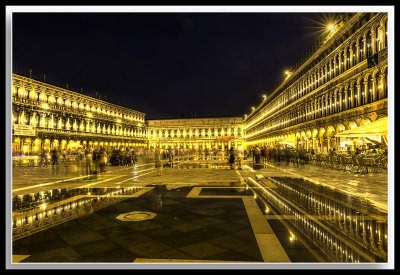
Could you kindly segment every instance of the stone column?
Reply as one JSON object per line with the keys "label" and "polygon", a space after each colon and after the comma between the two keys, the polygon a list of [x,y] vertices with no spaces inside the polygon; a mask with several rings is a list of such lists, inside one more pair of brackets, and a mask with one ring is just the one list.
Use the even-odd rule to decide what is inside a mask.
{"label": "stone column", "polygon": [[325,67],[325,82],[328,82],[328,67],[326,62]]}
{"label": "stone column", "polygon": [[378,51],[384,48],[385,46],[385,30],[384,25],[380,25],[378,28],[379,34],[379,44]]}
{"label": "stone column", "polygon": [[356,86],[357,88],[357,98],[356,103],[357,101],[357,106],[361,106],[362,104],[361,89],[361,84],[357,84]]}
{"label": "stone column", "polygon": [[366,81],[363,83],[365,88],[364,87],[364,91],[363,100],[364,98],[363,103],[364,104],[368,104],[369,102],[369,96],[370,98],[369,92],[368,81]]}
{"label": "stone column", "polygon": [[371,79],[372,83],[372,97],[371,101],[373,102],[377,100],[377,91],[376,78],[373,78]]}
{"label": "stone column", "polygon": [[358,64],[360,61],[360,46],[357,40],[356,45],[356,60],[355,64]]}
{"label": "stone column", "polygon": [[362,52],[361,59],[365,59],[367,56],[367,40],[365,36],[362,41],[363,43],[362,48]]}
{"label": "stone column", "polygon": [[383,86],[385,85],[384,82],[384,76],[382,73],[379,77],[379,82],[378,87],[381,87],[378,90],[379,99],[383,99],[385,97],[384,92],[385,87]]}
{"label": "stone column", "polygon": [[349,105],[348,102],[349,104],[348,89],[348,85],[346,85],[345,88],[345,96],[344,101],[345,99],[344,106],[344,110],[347,110]]}
{"label": "stone column", "polygon": [[353,108],[354,106],[354,89],[352,84],[350,87],[350,104],[349,108]]}
{"label": "stone column", "polygon": [[333,60],[333,67],[332,74],[333,72],[333,77],[336,77],[337,76],[336,69],[337,64],[336,63],[336,56]]}
{"label": "stone column", "polygon": [[352,47],[350,47],[350,56],[349,59],[350,57],[349,63],[350,61],[350,66],[351,68],[354,64],[353,51]]}

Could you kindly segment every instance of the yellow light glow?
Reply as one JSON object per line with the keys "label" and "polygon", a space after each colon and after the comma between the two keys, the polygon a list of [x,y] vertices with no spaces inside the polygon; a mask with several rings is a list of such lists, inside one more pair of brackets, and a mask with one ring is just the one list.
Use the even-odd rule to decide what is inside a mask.
{"label": "yellow light glow", "polygon": [[336,24],[330,24],[327,28],[331,31],[334,29],[335,25]]}
{"label": "yellow light glow", "polygon": [[92,113],[87,113],[88,118],[89,117],[93,117]]}

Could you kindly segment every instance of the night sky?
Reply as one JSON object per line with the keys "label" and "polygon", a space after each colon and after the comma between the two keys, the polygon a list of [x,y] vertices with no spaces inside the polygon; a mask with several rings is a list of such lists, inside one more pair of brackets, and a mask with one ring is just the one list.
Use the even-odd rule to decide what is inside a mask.
{"label": "night sky", "polygon": [[77,91],[82,87],[84,94],[94,96],[96,90],[102,96],[107,96],[108,101],[146,113],[146,119],[179,118],[183,112],[184,117],[241,116],[250,111],[251,106],[260,104],[262,93],[270,92],[282,79],[284,71],[298,62],[322,34],[321,24],[336,15],[316,13],[217,13],[14,13],[12,23],[13,73],[25,75],[30,68],[34,79],[41,80],[42,74],[46,74],[46,82],[63,88],[67,82],[70,90]]}

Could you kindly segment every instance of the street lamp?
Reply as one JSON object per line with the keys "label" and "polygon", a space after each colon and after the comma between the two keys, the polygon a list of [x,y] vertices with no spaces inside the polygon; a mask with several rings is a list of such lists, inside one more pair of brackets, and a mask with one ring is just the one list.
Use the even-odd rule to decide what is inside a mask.
{"label": "street lamp", "polygon": [[335,25],[336,24],[331,24],[329,25],[328,25],[327,29],[331,31],[334,29]]}

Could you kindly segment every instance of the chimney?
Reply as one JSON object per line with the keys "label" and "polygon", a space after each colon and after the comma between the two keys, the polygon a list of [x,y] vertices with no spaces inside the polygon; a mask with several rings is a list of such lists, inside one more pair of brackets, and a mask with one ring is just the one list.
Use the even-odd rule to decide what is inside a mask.
{"label": "chimney", "polygon": [[83,94],[83,88],[80,88],[80,93]]}
{"label": "chimney", "polygon": [[98,99],[99,99],[99,95],[97,91],[95,93],[95,98]]}
{"label": "chimney", "polygon": [[104,101],[107,101],[107,96],[104,96]]}
{"label": "chimney", "polygon": [[27,71],[27,77],[32,78],[32,71],[33,70],[29,69]]}
{"label": "chimney", "polygon": [[46,75],[44,73],[42,77],[42,82],[46,82]]}
{"label": "chimney", "polygon": [[65,85],[65,89],[69,89],[69,85],[66,81]]}

